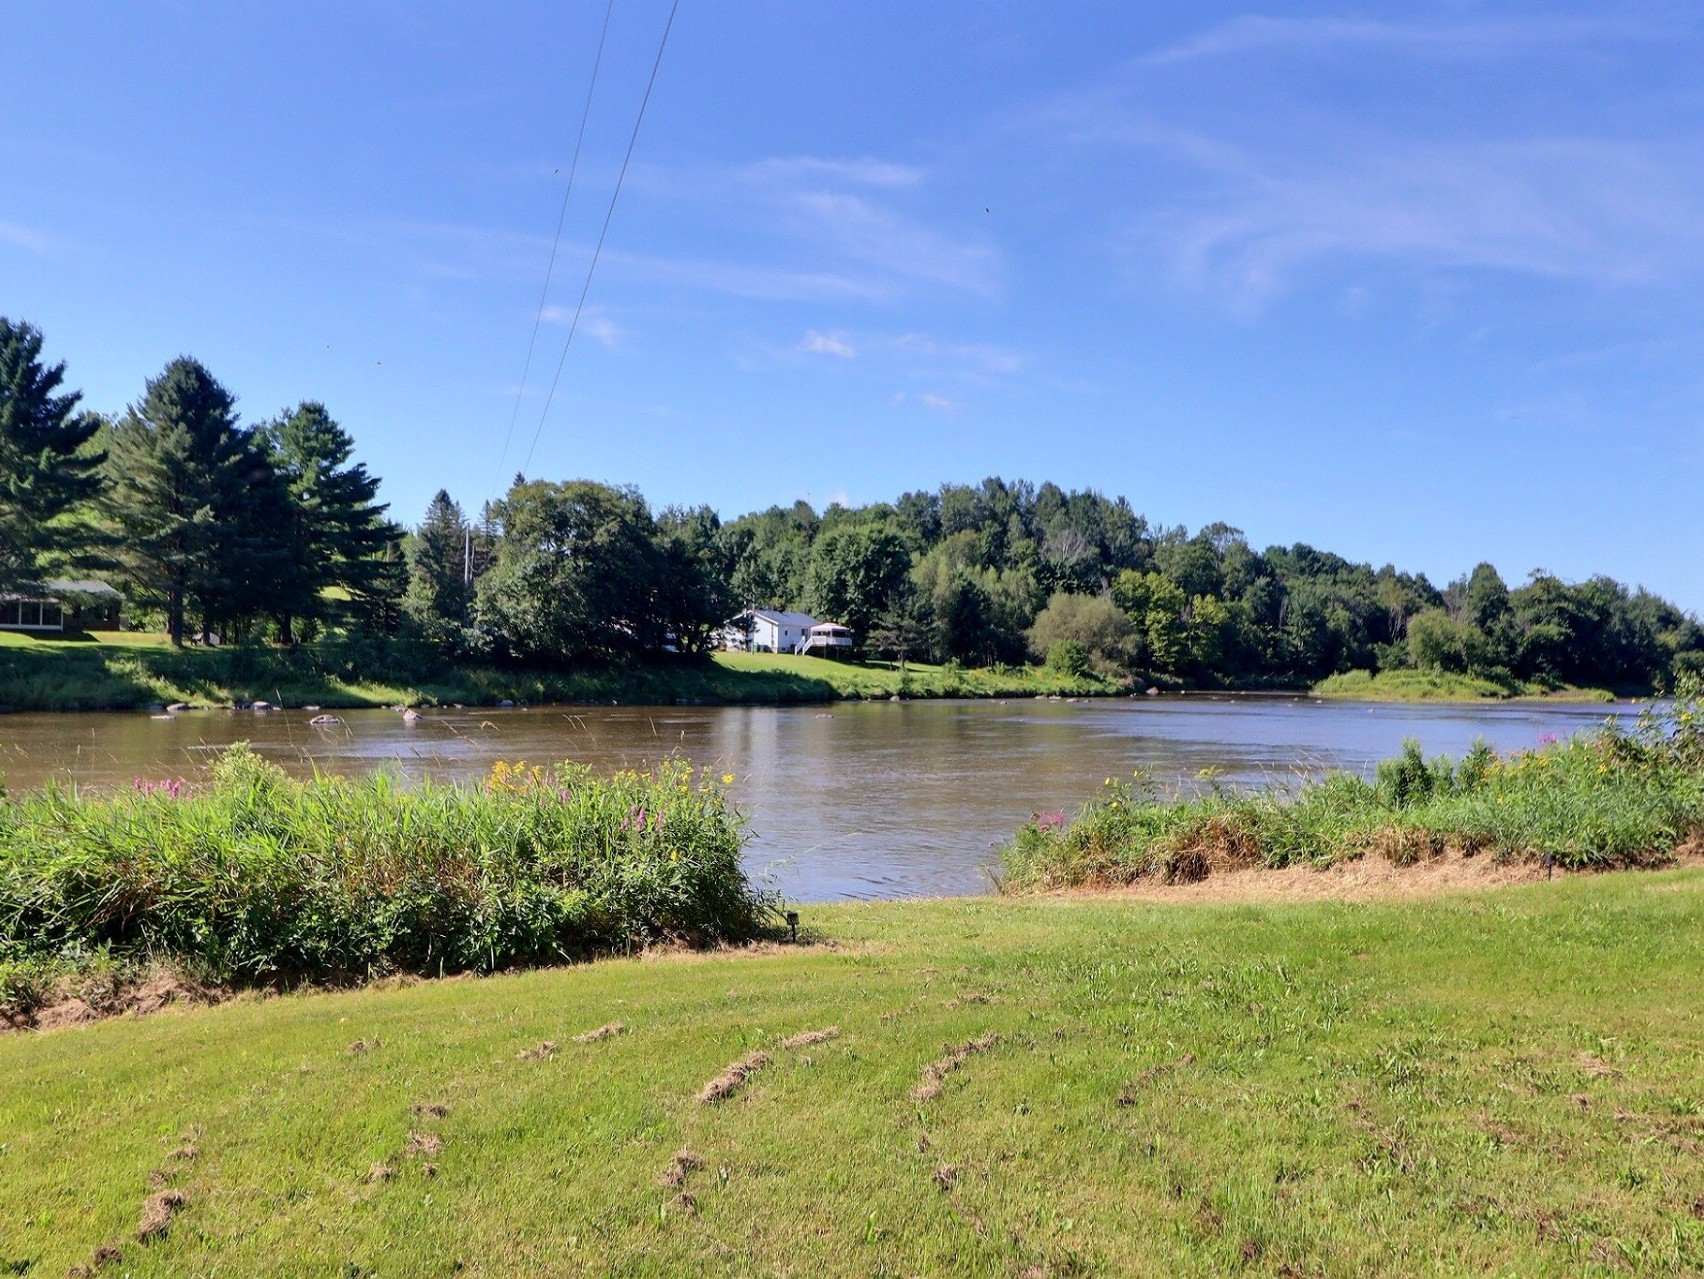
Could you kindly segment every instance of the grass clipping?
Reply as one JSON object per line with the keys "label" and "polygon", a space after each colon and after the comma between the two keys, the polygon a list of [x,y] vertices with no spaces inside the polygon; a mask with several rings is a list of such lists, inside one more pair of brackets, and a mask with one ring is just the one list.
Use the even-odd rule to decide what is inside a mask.
{"label": "grass clipping", "polygon": [[714,1104],[727,1100],[743,1089],[750,1077],[769,1063],[768,1055],[761,1051],[756,1051],[733,1063],[705,1084],[697,1095],[699,1104]]}
{"label": "grass clipping", "polygon": [[941,1093],[945,1078],[960,1068],[970,1057],[988,1051],[1000,1042],[1001,1036],[993,1031],[956,1046],[943,1045],[943,1056],[924,1067],[919,1084],[911,1092],[911,1099],[919,1104],[931,1101]]}

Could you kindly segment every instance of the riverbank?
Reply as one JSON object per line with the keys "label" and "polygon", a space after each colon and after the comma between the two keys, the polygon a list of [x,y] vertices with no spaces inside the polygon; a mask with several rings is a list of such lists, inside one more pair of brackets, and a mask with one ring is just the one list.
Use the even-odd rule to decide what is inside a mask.
{"label": "riverbank", "polygon": [[1427,757],[1411,739],[1400,756],[1381,762],[1371,780],[1343,770],[1260,791],[1208,786],[1194,793],[1162,794],[1139,774],[1131,782],[1107,778],[1100,794],[1069,819],[1063,811],[1035,813],[1002,852],[1005,892],[1194,882],[1224,871],[1306,865],[1323,868],[1375,856],[1403,866],[1436,861],[1447,855],[1590,869],[1661,865],[1704,849],[1704,710],[1697,687],[1689,683],[1670,704],[1648,706],[1630,727],[1615,725],[1501,756],[1482,741],[1459,759]]}
{"label": "riverbank", "polygon": [[1617,694],[1607,689],[1544,684],[1516,680],[1498,681],[1459,673],[1409,670],[1371,671],[1357,670],[1333,675],[1313,687],[1312,694],[1324,698],[1355,701],[1456,702],[1531,700],[1596,703],[1614,703]]}
{"label": "riverbank", "polygon": [[800,704],[866,698],[1105,696],[1124,690],[1092,676],[1073,677],[1038,666],[977,668],[872,662],[850,663],[786,655],[718,653],[706,660],[668,659],[646,663],[548,670],[450,664],[430,645],[405,641],[383,643],[331,642],[289,650],[255,647],[173,649],[156,636],[125,633],[67,640],[46,640],[0,631],[0,707],[21,711],[124,710],[186,704],[213,706],[245,705],[261,699],[279,706],[337,709],[402,705],[595,704]]}
{"label": "riverbank", "polygon": [[505,976],[281,998],[1,1038],[0,1264],[45,1275],[113,1259],[129,1274],[662,1274],[709,1268],[780,1274],[1426,1273],[1441,1265],[1468,1274],[1692,1273],[1704,1264],[1694,957],[1704,943],[1704,871],[1611,874],[1405,904],[1169,906],[1103,899],[972,899],[809,908],[800,945],[619,960]]}

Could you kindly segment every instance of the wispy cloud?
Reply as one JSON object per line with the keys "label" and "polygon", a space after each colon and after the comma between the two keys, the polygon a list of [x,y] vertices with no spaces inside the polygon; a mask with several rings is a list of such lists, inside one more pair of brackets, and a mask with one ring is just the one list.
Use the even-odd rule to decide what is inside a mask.
{"label": "wispy cloud", "polygon": [[1400,22],[1334,17],[1276,18],[1249,15],[1227,20],[1183,41],[1140,58],[1143,65],[1162,65],[1254,52],[1314,53],[1373,50],[1424,55],[1464,57],[1500,56],[1537,47],[1614,36],[1649,35],[1649,28],[1628,23],[1544,15],[1490,21]]}
{"label": "wispy cloud", "polygon": [[1189,207],[1160,210],[1136,222],[1134,236],[1160,245],[1184,278],[1223,290],[1242,306],[1257,307],[1296,281],[1307,268],[1339,260],[1380,260],[1417,269],[1483,269],[1616,286],[1669,279],[1679,262],[1692,270],[1704,265],[1704,181],[1690,156],[1649,144],[1562,138],[1514,143],[1468,143],[1396,148],[1374,145],[1325,146],[1317,156],[1282,160],[1248,154],[1241,174],[1217,171],[1217,190]]}
{"label": "wispy cloud", "polygon": [[898,390],[892,397],[893,403],[899,405],[914,403],[924,408],[941,415],[953,415],[960,407],[957,402],[947,397],[931,392],[918,393]]}
{"label": "wispy cloud", "polygon": [[835,334],[825,333],[813,329],[807,331],[797,349],[805,353],[826,355],[845,360],[855,359],[857,353],[856,349],[842,337]]}
{"label": "wispy cloud", "polygon": [[961,376],[983,378],[1016,374],[1026,366],[1028,358],[1020,352],[1007,348],[981,344],[944,341],[924,333],[910,332],[893,339],[891,345],[901,353],[946,369]]}
{"label": "wispy cloud", "polygon": [[633,282],[688,288],[759,300],[784,301],[841,301],[886,302],[894,297],[890,284],[853,271],[800,269],[684,255],[674,257],[605,250],[603,264]]}
{"label": "wispy cloud", "polygon": [[918,166],[869,158],[857,159],[842,159],[811,156],[770,157],[742,167],[745,176],[763,181],[836,181],[849,184],[882,188],[899,188],[914,187],[925,181],[925,170]]}
{"label": "wispy cloud", "polygon": [[[1133,279],[1166,278],[1218,294],[1239,312],[1256,313],[1287,292],[1321,283],[1353,310],[1372,297],[1370,272],[1397,273],[1422,305],[1441,278],[1485,271],[1601,287],[1658,286],[1704,274],[1704,145],[1694,111],[1626,94],[1613,113],[1563,107],[1540,116],[1487,110],[1482,68],[1443,66],[1442,59],[1493,58],[1516,100],[1535,75],[1552,82],[1558,66],[1600,64],[1608,45],[1652,37],[1635,19],[1586,20],[1538,15],[1506,19],[1406,22],[1337,17],[1235,18],[1121,68],[1106,79],[1034,108],[1027,124],[1036,143],[1103,166],[1108,230]],[[1213,60],[1256,53],[1281,65],[1241,75]],[[1375,87],[1384,72],[1397,87],[1424,76],[1425,96]],[[1527,67],[1522,60],[1538,49],[1545,60]]]}
{"label": "wispy cloud", "polygon": [[746,243],[750,250],[737,256],[721,248],[715,257],[685,253],[653,257],[652,266],[669,263],[678,283],[747,296],[822,298],[831,296],[892,303],[940,293],[988,297],[999,291],[1003,264],[998,250],[980,229],[974,236],[932,225],[927,171],[919,166],[881,159],[789,156],[762,159],[732,166],[694,166],[678,170],[646,169],[639,181],[646,194],[690,206],[698,233],[714,231],[718,245]]}
{"label": "wispy cloud", "polygon": [[[619,349],[627,334],[626,330],[595,308],[589,308],[581,313],[576,331],[585,335],[612,350]],[[543,323],[559,326],[567,326],[574,322],[574,313],[572,308],[556,304],[548,304],[542,308],[539,317]]]}
{"label": "wispy cloud", "polygon": [[25,226],[0,221],[0,243],[21,249],[34,255],[43,257],[50,256],[59,246],[59,241],[50,235]]}

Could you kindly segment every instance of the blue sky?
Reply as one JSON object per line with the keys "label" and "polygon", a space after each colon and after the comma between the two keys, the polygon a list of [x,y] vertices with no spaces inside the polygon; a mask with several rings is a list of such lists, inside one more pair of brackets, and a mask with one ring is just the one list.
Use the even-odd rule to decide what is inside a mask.
{"label": "blue sky", "polygon": [[471,507],[504,488],[538,436],[529,474],[637,483],[654,503],[709,501],[726,515],[795,498],[863,502],[995,473],[1125,494],[1156,523],[1236,523],[1256,545],[1300,541],[1448,579],[1488,556],[1514,581],[1539,565],[1573,579],[1603,571],[1704,610],[1699,534],[1704,455],[1704,15],[1696,5],[1369,5],[758,3],[683,0],[559,390],[540,416],[665,21],[668,0],[617,0],[532,372],[517,397],[604,4],[57,3],[6,6],[0,103],[0,312],[36,322],[93,408],[121,409],[173,355],[193,353],[234,391],[250,421],[317,397],[352,431],[399,518],[413,521],[440,485]]}

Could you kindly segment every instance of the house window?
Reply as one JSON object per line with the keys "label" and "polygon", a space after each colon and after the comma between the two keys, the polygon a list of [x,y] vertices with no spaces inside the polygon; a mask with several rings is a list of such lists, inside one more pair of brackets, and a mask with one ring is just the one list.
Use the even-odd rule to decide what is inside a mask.
{"label": "house window", "polygon": [[21,624],[20,613],[20,606],[18,602],[13,601],[0,604],[0,626],[17,626]]}
{"label": "house window", "polygon": [[62,605],[55,603],[46,603],[41,606],[41,625],[50,628],[63,628],[64,620]]}

